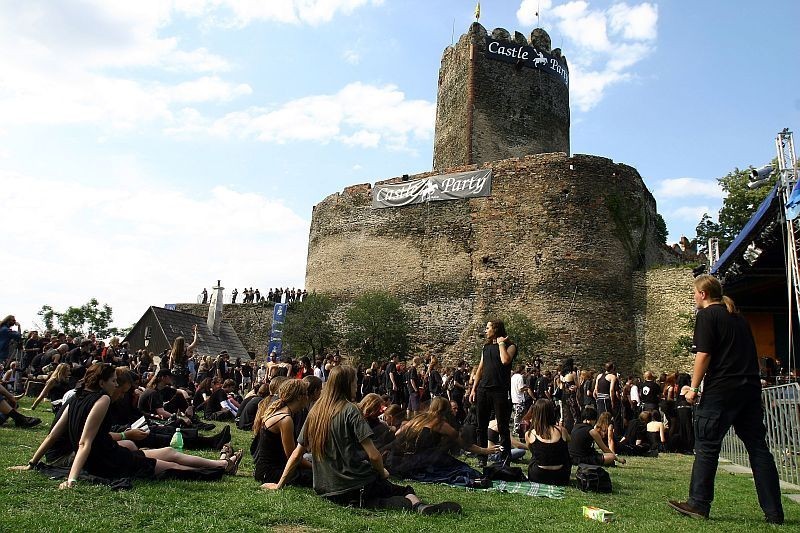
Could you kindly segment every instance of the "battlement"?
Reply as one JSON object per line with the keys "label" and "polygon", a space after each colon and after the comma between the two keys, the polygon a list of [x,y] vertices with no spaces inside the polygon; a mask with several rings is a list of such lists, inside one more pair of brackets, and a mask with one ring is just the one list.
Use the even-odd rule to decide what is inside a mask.
{"label": "battlement", "polygon": [[456,44],[444,50],[439,74],[433,168],[438,170],[466,165],[548,152],[569,152],[570,113],[569,108],[569,71],[566,59],[559,48],[552,51],[550,38],[545,30],[538,28],[532,31],[529,40],[520,32],[511,33],[503,28],[496,28],[490,33],[476,21]]}

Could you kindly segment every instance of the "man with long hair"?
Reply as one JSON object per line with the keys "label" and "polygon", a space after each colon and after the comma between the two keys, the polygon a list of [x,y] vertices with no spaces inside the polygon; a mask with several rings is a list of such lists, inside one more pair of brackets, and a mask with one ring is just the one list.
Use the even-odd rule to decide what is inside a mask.
{"label": "man with long hair", "polygon": [[[399,486],[388,481],[389,473],[384,467],[382,458],[372,439],[373,432],[356,405],[352,403],[356,395],[357,387],[355,368],[344,365],[334,366],[320,397],[311,410],[298,439],[298,444],[288,461],[278,483],[265,483],[262,488],[276,490],[288,483],[307,450],[312,454],[313,486],[317,494],[337,504],[373,508],[413,510],[422,514],[461,512],[461,506],[453,502],[443,502],[439,504],[425,504],[416,496],[413,488],[409,486]],[[362,460],[365,453],[368,460]]]}
{"label": "man with long hair", "polygon": [[714,494],[714,482],[722,440],[732,425],[737,437],[742,440],[748,452],[759,503],[768,523],[783,524],[784,518],[777,469],[765,439],[766,432],[761,401],[761,388],[756,346],[749,324],[738,312],[732,300],[723,294],[720,282],[711,275],[700,275],[694,279],[694,297],[697,309],[693,342],[697,349],[690,389],[685,394],[685,400],[690,404],[695,404],[695,457],[687,502],[669,501],[670,506],[683,515],[704,519],[708,518]]}
{"label": "man with long hair", "polygon": [[512,409],[510,396],[511,386],[511,367],[517,352],[516,345],[509,340],[504,323],[500,320],[491,320],[486,323],[485,334],[486,343],[483,348],[481,359],[475,374],[474,383],[470,395],[470,403],[476,404],[478,424],[476,429],[478,446],[485,448],[488,442],[488,427],[492,408],[498,423],[498,431],[502,448],[501,456],[504,460],[510,458],[511,443],[510,428],[510,421]]}

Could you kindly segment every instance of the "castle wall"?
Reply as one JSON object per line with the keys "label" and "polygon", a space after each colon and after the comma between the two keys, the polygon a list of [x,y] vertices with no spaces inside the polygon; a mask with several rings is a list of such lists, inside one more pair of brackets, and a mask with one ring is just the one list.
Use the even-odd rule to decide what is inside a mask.
{"label": "castle wall", "polygon": [[[491,197],[432,203],[389,209],[373,209],[370,204],[370,184],[355,186],[328,197],[313,209],[305,287],[347,302],[368,289],[382,289],[394,294],[406,303],[416,325],[415,340],[420,350],[431,350],[450,360],[473,354],[476,337],[487,317],[519,310],[545,329],[550,337],[541,355],[554,362],[570,355],[585,364],[598,365],[610,358],[617,360],[621,368],[638,368],[644,356],[636,332],[636,294],[635,273],[663,260],[662,248],[653,239],[655,203],[635,169],[604,158],[584,155],[543,154],[479,165],[494,171]],[[476,165],[446,171],[472,170]],[[409,177],[416,180],[432,173]]]}
{"label": "castle wall", "polygon": [[[487,32],[480,24],[474,23],[455,45],[447,48],[443,54],[439,77],[436,128],[434,144],[434,170],[542,153],[570,151],[569,133],[570,125],[569,92],[563,81],[543,71],[487,57]],[[563,60],[560,50],[550,50],[550,38],[542,29],[532,32],[530,44],[542,51]],[[518,32],[512,37],[505,29],[494,29],[490,37],[512,45],[529,45],[528,40]]]}

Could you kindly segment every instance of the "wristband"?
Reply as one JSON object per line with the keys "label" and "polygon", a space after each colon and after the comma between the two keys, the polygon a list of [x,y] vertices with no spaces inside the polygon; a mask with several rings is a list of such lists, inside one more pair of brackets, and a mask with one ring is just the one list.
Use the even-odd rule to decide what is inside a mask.
{"label": "wristband", "polygon": [[76,483],[77,481],[77,479],[75,478],[69,478],[68,481],[68,483]]}
{"label": "wristband", "polygon": [[696,393],[700,392],[700,388],[698,387],[690,387],[690,390]]}
{"label": "wristband", "polygon": [[126,440],[125,432],[123,430],[121,433],[121,439],[119,440]]}

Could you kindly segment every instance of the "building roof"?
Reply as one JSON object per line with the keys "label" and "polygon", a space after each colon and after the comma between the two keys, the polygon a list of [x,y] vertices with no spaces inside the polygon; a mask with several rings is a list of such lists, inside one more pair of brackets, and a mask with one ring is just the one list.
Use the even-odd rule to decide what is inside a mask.
{"label": "building roof", "polygon": [[189,343],[193,337],[192,327],[196,324],[198,328],[198,343],[195,349],[195,353],[202,356],[208,355],[215,356],[223,350],[227,350],[232,359],[241,358],[246,360],[250,358],[248,353],[231,324],[223,321],[220,330],[220,336],[215,336],[207,325],[206,318],[192,314],[174,310],[151,306],[148,311],[152,311],[170,346],[178,336],[183,336]]}

